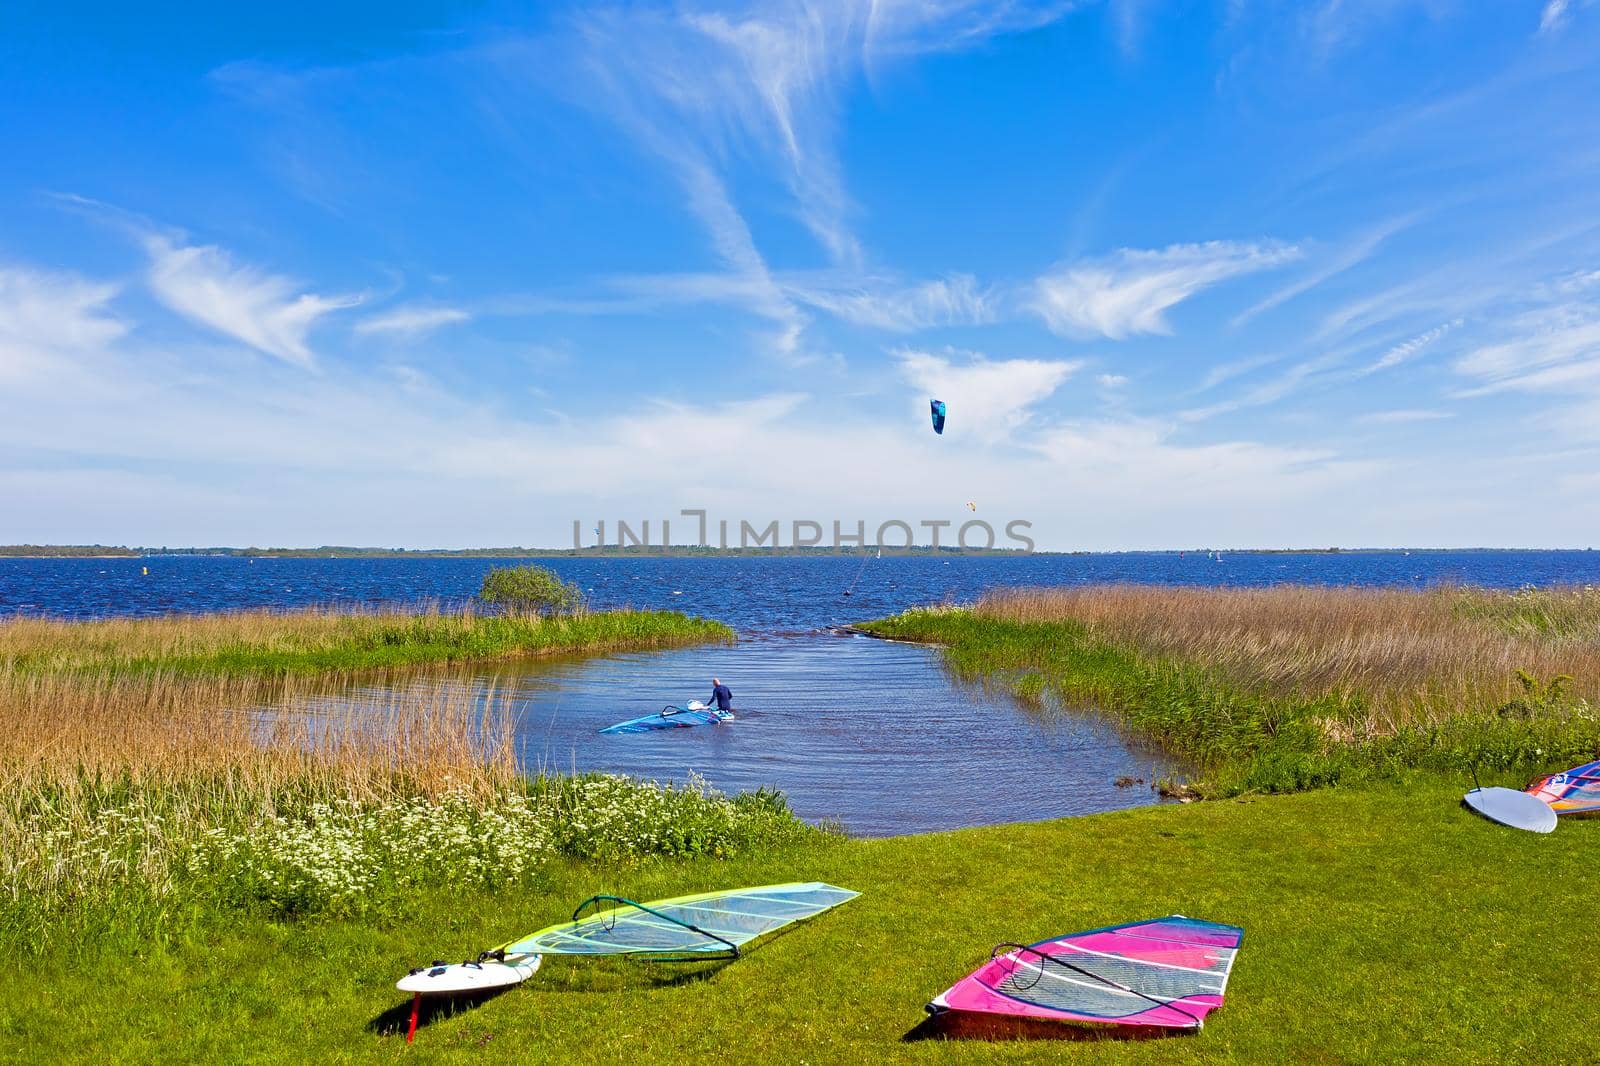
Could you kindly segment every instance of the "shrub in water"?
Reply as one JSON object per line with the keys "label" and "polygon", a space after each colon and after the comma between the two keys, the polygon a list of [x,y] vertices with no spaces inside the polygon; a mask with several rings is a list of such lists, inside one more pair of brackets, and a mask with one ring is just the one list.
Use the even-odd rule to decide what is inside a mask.
{"label": "shrub in water", "polygon": [[576,583],[564,582],[549,568],[531,565],[492,569],[485,577],[478,596],[483,602],[515,610],[539,613],[571,613],[582,609],[585,599]]}

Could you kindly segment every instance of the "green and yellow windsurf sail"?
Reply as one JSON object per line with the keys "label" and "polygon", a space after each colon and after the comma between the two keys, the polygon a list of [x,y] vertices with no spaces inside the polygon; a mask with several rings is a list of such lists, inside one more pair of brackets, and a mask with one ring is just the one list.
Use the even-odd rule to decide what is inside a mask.
{"label": "green and yellow windsurf sail", "polygon": [[577,908],[571,921],[551,926],[502,946],[505,955],[540,954],[593,955],[639,955],[667,961],[738,957],[744,944],[796,922],[806,920],[855,897],[859,893],[820,882],[804,882],[724,890],[643,903],[606,895],[591,897]]}

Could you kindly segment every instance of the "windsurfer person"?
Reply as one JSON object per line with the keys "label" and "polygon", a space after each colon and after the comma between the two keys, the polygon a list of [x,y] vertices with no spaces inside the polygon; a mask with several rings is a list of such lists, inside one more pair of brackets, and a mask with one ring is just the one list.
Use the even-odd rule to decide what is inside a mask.
{"label": "windsurfer person", "polygon": [[731,690],[718,679],[713,677],[713,688],[708,702],[713,704],[719,717],[731,715]]}

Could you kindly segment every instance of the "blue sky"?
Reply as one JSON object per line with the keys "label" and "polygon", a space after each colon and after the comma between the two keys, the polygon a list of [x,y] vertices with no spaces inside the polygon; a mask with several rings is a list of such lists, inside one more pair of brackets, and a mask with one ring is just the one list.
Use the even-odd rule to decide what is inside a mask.
{"label": "blue sky", "polygon": [[[1040,547],[1590,545],[1600,518],[1600,2],[1316,2],[838,3],[332,6],[231,11],[207,25],[179,6],[11,4],[0,45],[0,541],[386,545],[570,544],[571,522],[672,517],[688,507],[737,521],[940,519],[1030,520]],[[927,400],[948,402],[947,433],[930,433]]]}

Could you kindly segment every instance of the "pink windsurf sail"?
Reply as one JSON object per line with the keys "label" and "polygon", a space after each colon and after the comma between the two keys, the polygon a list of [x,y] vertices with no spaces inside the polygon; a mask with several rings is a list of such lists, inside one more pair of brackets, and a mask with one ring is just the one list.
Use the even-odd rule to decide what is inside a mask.
{"label": "pink windsurf sail", "polygon": [[1103,1026],[1143,1027],[1153,1029],[1200,1029],[1206,1014],[1222,1005],[1228,978],[1244,934],[1241,928],[1176,915],[1070,934],[1031,945],[1000,944],[989,962],[936,998],[927,1008],[935,1017],[958,1012]]}
{"label": "pink windsurf sail", "polygon": [[1546,803],[1559,815],[1575,815],[1600,813],[1600,759],[1541,779],[1528,788],[1528,792]]}

